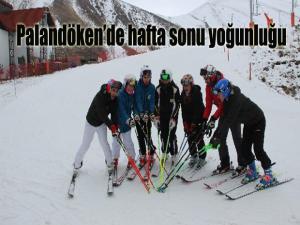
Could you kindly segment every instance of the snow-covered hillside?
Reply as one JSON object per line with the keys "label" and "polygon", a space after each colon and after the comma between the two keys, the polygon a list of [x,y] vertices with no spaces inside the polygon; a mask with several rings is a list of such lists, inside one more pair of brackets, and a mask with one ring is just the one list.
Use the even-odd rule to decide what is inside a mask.
{"label": "snow-covered hillside", "polygon": [[[203,4],[194,10],[187,14],[181,16],[170,18],[170,20],[184,27],[189,27],[193,26],[198,27],[227,27],[227,24],[232,22],[235,27],[248,27],[250,18],[249,0],[242,0],[238,1],[234,0],[207,0],[207,2]],[[274,0],[271,2],[267,0],[258,0],[258,9],[254,3],[254,22],[260,26],[266,27],[267,24],[265,15],[263,14],[266,13],[271,18],[273,18],[273,22],[278,26],[289,27],[290,25],[291,1],[289,0]],[[295,10],[297,13],[300,9],[300,3],[296,5]],[[299,14],[296,13],[297,19],[296,17],[297,22],[300,19]],[[252,1],[255,3],[257,1]]]}
{"label": "snow-covered hillside", "polygon": [[[0,223],[7,225],[28,225],[53,224],[76,225],[113,224],[148,225],[152,224],[219,225],[230,224],[259,225],[257,224],[295,225],[300,223],[299,207],[300,183],[299,160],[297,147],[300,107],[299,103],[292,99],[278,94],[265,86],[255,78],[251,81],[248,80],[248,62],[249,48],[237,48],[232,51],[231,61],[227,63],[227,58],[222,48],[213,49],[201,48],[169,48],[141,55],[119,59],[96,65],[88,65],[45,76],[38,82],[25,88],[26,83],[17,83],[17,95],[0,107]],[[159,71],[165,67],[172,68],[175,81],[178,85],[182,74],[191,73],[204,90],[204,84],[199,75],[199,68],[211,62],[237,85],[241,87],[242,91],[259,105],[265,111],[267,123],[265,148],[272,160],[277,162],[273,171],[281,177],[296,177],[294,181],[288,184],[264,191],[237,201],[229,201],[212,190],[205,189],[202,182],[186,185],[176,179],[164,194],[154,192],[147,195],[138,179],[132,182],[124,181],[121,187],[115,189],[114,197],[106,197],[106,171],[103,153],[96,137],[87,154],[78,180],[74,199],[70,200],[65,196],[71,177],[73,159],[81,141],[87,109],[92,99],[102,83],[113,77],[122,80],[125,74],[132,73],[138,75],[140,67],[146,63],[153,67],[153,82],[157,85]],[[208,154],[208,163],[201,173],[209,173],[218,164],[218,153],[215,151]],[[236,164],[236,156],[230,135],[228,141],[232,161]],[[180,120],[177,132],[179,141],[183,136],[182,121]],[[126,159],[122,153],[121,167],[126,166]],[[154,143],[157,143],[157,134],[153,127]],[[132,132],[136,149],[138,143]],[[24,91],[18,92],[20,86]]]}

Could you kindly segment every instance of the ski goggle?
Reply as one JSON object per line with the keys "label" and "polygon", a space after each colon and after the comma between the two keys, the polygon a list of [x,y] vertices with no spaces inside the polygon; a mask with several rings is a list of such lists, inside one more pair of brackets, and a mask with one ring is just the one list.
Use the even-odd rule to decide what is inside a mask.
{"label": "ski goggle", "polygon": [[144,70],[142,74],[143,74],[143,77],[150,78],[151,78],[152,74],[151,70]]}
{"label": "ski goggle", "polygon": [[129,80],[128,80],[126,84],[129,85],[133,86],[134,88],[136,85],[136,80],[135,79],[131,79]]}
{"label": "ski goggle", "polygon": [[111,79],[108,83],[110,86],[110,88],[117,89],[119,90],[122,86],[122,83],[118,81],[112,80]]}
{"label": "ski goggle", "polygon": [[165,72],[163,73],[161,73],[161,80],[168,81],[166,80],[170,80],[170,74]]}
{"label": "ski goggle", "polygon": [[200,71],[200,75],[203,76],[207,76],[208,72],[207,70],[202,68]]}
{"label": "ski goggle", "polygon": [[185,86],[192,84],[192,81],[191,80],[183,79],[182,78],[181,83],[184,87]]}

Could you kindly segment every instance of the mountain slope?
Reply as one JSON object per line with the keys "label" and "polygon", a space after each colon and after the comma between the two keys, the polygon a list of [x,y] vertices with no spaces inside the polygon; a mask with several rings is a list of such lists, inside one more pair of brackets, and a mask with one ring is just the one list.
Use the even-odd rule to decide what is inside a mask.
{"label": "mountain slope", "polygon": [[[248,27],[250,19],[249,0],[234,1],[236,0],[208,0],[208,1],[194,10],[187,14],[181,16],[170,18],[170,20],[184,27],[194,26],[207,27],[205,26],[214,27],[227,27],[227,23],[233,22],[235,27]],[[254,21],[261,26],[266,27],[266,19],[264,13],[267,13],[273,20],[277,26],[281,25],[282,26],[289,27],[290,23],[291,1],[287,0],[275,0],[270,3],[270,1],[264,0],[258,0],[258,8],[254,7]],[[296,5],[295,11],[300,10],[300,5]],[[296,13],[296,20],[300,20],[299,14]]]}
{"label": "mountain slope", "polygon": [[[22,84],[17,84],[17,97],[0,109],[0,141],[1,145],[0,156],[0,221],[6,225],[34,225],[47,224],[86,225],[103,224],[146,225],[155,224],[216,225],[233,224],[256,225],[266,224],[287,225],[295,225],[300,223],[298,199],[300,180],[297,143],[300,109],[299,103],[287,97],[279,95],[266,87],[255,78],[251,82],[247,78],[247,69],[249,49],[243,48],[233,50],[231,61],[229,63],[222,48],[210,49],[204,48],[168,48],[141,55],[119,59],[96,65],[88,65],[42,77],[41,81],[19,93],[18,89]],[[175,179],[165,194],[155,193],[147,194],[138,180],[131,182],[125,181],[121,187],[115,189],[115,195],[109,199],[106,194],[106,171],[103,153],[96,136],[87,154],[78,180],[74,200],[67,199],[66,192],[71,177],[73,160],[82,138],[86,112],[92,99],[102,83],[113,77],[122,80],[125,74],[131,73],[138,74],[140,67],[147,62],[153,69],[153,82],[157,85],[160,70],[165,67],[173,69],[174,79],[178,85],[182,74],[191,73],[204,92],[204,83],[198,74],[201,67],[211,62],[236,84],[241,87],[242,91],[253,100],[264,110],[267,121],[265,148],[272,160],[277,162],[273,172],[280,175],[297,178],[292,182],[235,202],[228,201],[211,190],[204,189],[202,182],[186,185]],[[208,163],[203,172],[209,172],[218,165],[218,153],[214,151],[208,154]],[[236,154],[229,134],[228,143],[232,161],[236,164]],[[180,117],[177,133],[179,144],[183,137],[182,121]],[[122,152],[120,166],[124,168],[127,162]],[[157,131],[153,128],[154,143],[157,144]],[[132,131],[134,143],[137,151],[137,139]],[[183,60],[180,56],[187,56]],[[110,132],[108,136],[111,142]]]}

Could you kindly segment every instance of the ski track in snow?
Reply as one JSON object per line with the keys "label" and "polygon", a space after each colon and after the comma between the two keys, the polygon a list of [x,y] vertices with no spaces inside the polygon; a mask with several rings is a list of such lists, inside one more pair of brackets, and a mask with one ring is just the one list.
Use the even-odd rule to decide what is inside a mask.
{"label": "ski track in snow", "polygon": [[[298,153],[297,144],[300,108],[299,103],[290,98],[280,95],[268,88],[254,77],[252,81],[247,80],[250,48],[236,48],[230,51],[230,62],[227,61],[227,56],[222,48],[210,49],[206,47],[199,48],[168,48],[145,54],[115,60],[100,64],[88,65],[60,72],[39,78],[31,78],[17,84],[17,97],[11,98],[1,94],[0,109],[0,223],[7,225],[18,225],[63,224],[67,225],[120,224],[158,224],[198,224],[202,225],[265,224],[300,224],[299,210],[300,178],[298,162]],[[204,83],[198,74],[200,67],[212,63],[219,69],[263,109],[266,115],[267,124],[265,148],[272,160],[277,162],[274,171],[296,179],[291,183],[262,192],[234,202],[228,201],[213,190],[206,190],[201,182],[186,185],[175,179],[164,194],[154,192],[147,194],[137,178],[131,182],[126,181],[116,189],[113,197],[106,197],[107,178],[103,153],[96,137],[96,135],[85,158],[83,167],[76,184],[75,197],[71,200],[66,197],[67,188],[71,179],[73,158],[81,142],[86,113],[91,101],[102,83],[113,77],[123,80],[125,74],[134,73],[138,76],[141,65],[148,64],[153,68],[153,82],[157,85],[160,69],[167,67],[173,69],[174,79],[178,85],[182,75],[189,72],[204,91]],[[206,166],[206,171],[212,170],[218,164],[218,153],[214,151],[208,154],[213,160]],[[236,156],[230,133],[228,139],[232,162],[236,163]],[[180,117],[177,133],[179,145],[183,137],[182,121]],[[157,143],[157,132],[152,128],[154,143]],[[121,164],[126,165],[125,155],[121,153]],[[6,93],[5,86],[0,84],[0,93]],[[137,141],[133,134],[134,143],[137,150]],[[28,82],[32,79],[38,82]]]}

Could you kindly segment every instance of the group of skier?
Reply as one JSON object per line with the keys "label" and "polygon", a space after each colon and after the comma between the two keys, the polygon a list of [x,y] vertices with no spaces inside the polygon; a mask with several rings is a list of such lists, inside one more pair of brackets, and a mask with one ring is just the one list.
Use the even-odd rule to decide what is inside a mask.
{"label": "group of skier", "polygon": [[[260,161],[264,171],[264,175],[260,177],[259,186],[270,186],[276,179],[272,173],[270,160],[263,147],[266,122],[263,111],[247,97],[242,94],[239,88],[225,79],[223,74],[210,64],[200,70],[200,74],[206,82],[206,96],[204,105],[200,86],[195,84],[192,75],[186,74],[181,78],[182,93],[174,82],[171,70],[163,69],[160,74],[159,86],[155,87],[151,82],[152,70],[148,65],[141,68],[139,80],[133,75],[125,76],[123,84],[119,81],[111,80],[107,83],[102,85],[100,90],[93,99],[87,114],[82,143],[76,155],[74,163],[74,170],[78,171],[82,166],[83,158],[89,147],[95,133],[97,133],[100,144],[104,152],[105,159],[109,174],[118,166],[118,159],[120,155],[120,139],[132,160],[136,158],[136,154],[131,136],[131,129],[135,129],[139,146],[139,165],[143,165],[149,160],[153,165],[157,149],[152,140],[151,133],[152,124],[156,127],[160,136],[161,145],[160,166],[165,161],[170,153],[172,165],[178,161],[178,150],[176,133],[180,106],[182,111],[182,118],[185,135],[189,146],[190,159],[188,163],[189,167],[202,168],[205,164],[206,155],[205,151],[198,151],[205,146],[204,135],[211,137],[210,144],[219,150],[220,164],[213,172],[217,174],[227,172],[231,170],[236,174],[246,173],[241,183],[246,183],[258,179],[259,175],[256,169],[254,156],[251,149],[253,144],[256,159]],[[237,154],[238,165],[233,171],[226,142],[229,128],[231,132]],[[111,149],[107,139],[107,127],[112,132],[113,140]],[[217,109],[212,115],[212,105],[216,105]],[[241,135],[241,124],[243,124],[243,135]],[[217,129],[213,132],[219,119]],[[126,167],[131,168],[130,161]]]}

